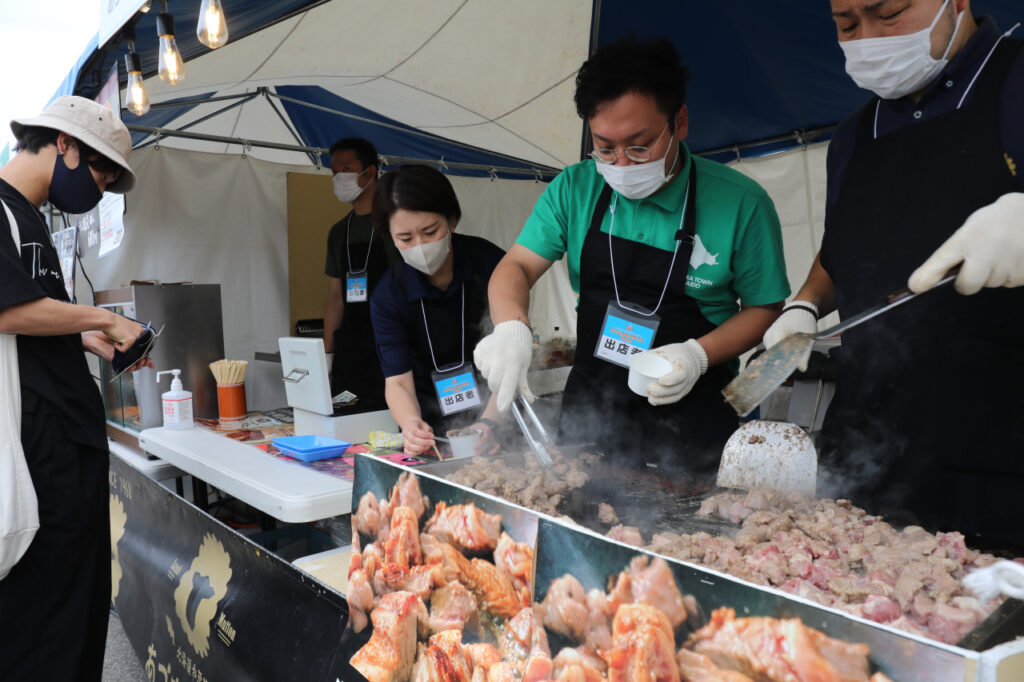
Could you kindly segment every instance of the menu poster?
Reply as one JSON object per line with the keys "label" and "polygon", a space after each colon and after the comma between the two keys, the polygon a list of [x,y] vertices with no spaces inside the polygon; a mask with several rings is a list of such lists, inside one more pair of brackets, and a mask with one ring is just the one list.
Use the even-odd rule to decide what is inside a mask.
{"label": "menu poster", "polygon": [[74,301],[74,272],[78,230],[76,227],[70,227],[52,234],[51,236],[58,255],[66,290],[70,300]]}
{"label": "menu poster", "polygon": [[125,197],[121,194],[105,193],[98,206],[99,214],[99,258],[107,255],[115,250],[121,245],[124,235],[123,217],[125,210]]}

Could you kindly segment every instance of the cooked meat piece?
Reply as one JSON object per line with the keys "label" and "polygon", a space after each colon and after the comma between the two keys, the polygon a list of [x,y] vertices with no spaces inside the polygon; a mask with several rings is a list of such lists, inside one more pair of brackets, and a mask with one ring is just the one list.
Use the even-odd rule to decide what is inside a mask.
{"label": "cooked meat piece", "polygon": [[[955,621],[967,618],[957,613],[954,618],[932,618],[936,604],[954,604],[954,600],[970,596],[961,581],[968,570],[994,559],[968,549],[959,533],[930,534],[915,525],[900,530],[844,500],[814,500],[755,489],[746,494],[726,493],[707,498],[700,513],[744,522],[735,539],[699,533],[691,535],[655,534],[647,550],[701,564],[760,585],[769,585],[851,613],[911,631],[954,644],[961,628]],[[982,619],[999,605],[997,600],[968,609]]]}
{"label": "cooked meat piece", "polygon": [[507,533],[502,532],[494,552],[495,565],[509,577],[518,591],[529,593],[532,574],[533,548],[525,543],[516,543]]}
{"label": "cooked meat piece", "polygon": [[680,678],[676,657],[673,629],[668,619],[662,611],[645,604],[626,604],[619,608],[613,621],[613,649],[600,654],[608,666],[608,682],[679,682]]}
{"label": "cooked meat piece", "polygon": [[389,502],[392,509],[401,506],[407,506],[415,512],[417,521],[424,515],[430,504],[429,498],[422,495],[416,475],[410,472],[402,472],[391,492]]}
{"label": "cooked meat piece", "polygon": [[607,532],[605,537],[638,547],[642,547],[644,544],[642,536],[638,528],[630,526],[617,525]]}
{"label": "cooked meat piece", "polygon": [[490,668],[487,672],[486,682],[517,682],[517,677],[515,669],[511,664],[504,662],[500,662]]}
{"label": "cooked meat piece", "polygon": [[446,672],[448,677],[441,678],[447,682],[451,680],[469,682],[472,672],[472,664],[461,642],[462,636],[462,630],[448,630],[432,635],[428,641],[428,648],[437,648],[445,653],[451,666]]}
{"label": "cooked meat piece", "polygon": [[609,504],[603,502],[598,505],[598,518],[602,523],[610,525],[620,524],[621,523],[613,507]]}
{"label": "cooked meat piece", "polygon": [[594,588],[587,592],[586,599],[589,627],[583,646],[590,651],[597,651],[610,649],[612,645],[611,632],[611,619],[614,614],[608,595],[600,589]]}
{"label": "cooked meat piece", "polygon": [[502,618],[511,618],[520,612],[527,604],[516,590],[509,578],[491,563],[477,558],[471,560],[467,559],[457,550],[448,543],[442,546],[447,561],[457,568],[460,581],[474,593],[481,609]]}
{"label": "cooked meat piece", "polygon": [[583,643],[588,629],[588,608],[585,590],[577,579],[569,573],[551,582],[542,604],[544,615],[543,624],[549,629],[578,643]]}
{"label": "cooked meat piece", "polygon": [[444,646],[432,642],[427,645],[420,643],[418,647],[418,654],[414,667],[411,682],[472,682],[469,665],[459,651],[453,652]]}
{"label": "cooked meat piece", "polygon": [[378,535],[383,519],[379,502],[371,490],[363,495],[358,504],[356,513],[352,516],[353,534],[360,533],[375,539]]}
{"label": "cooked meat piece", "polygon": [[430,631],[435,633],[448,630],[462,630],[468,621],[477,615],[477,602],[475,598],[460,582],[454,581],[443,586],[434,591],[430,598],[430,604],[429,625]]}
{"label": "cooked meat piece", "polygon": [[776,681],[815,680],[822,682],[869,682],[868,658],[869,648],[862,644],[851,644],[832,639],[815,630],[805,627],[798,619],[750,618],[736,619],[733,609],[719,609],[712,613],[711,622],[689,637],[686,647],[707,656],[718,666],[739,671],[753,678]]}
{"label": "cooked meat piece", "polygon": [[420,598],[410,592],[396,592],[382,597],[379,605],[371,614],[373,633],[370,639],[350,660],[351,665],[371,682],[395,682],[407,680],[412,672],[416,650],[417,632],[427,620],[426,608]]}
{"label": "cooked meat piece", "polygon": [[544,627],[535,626],[539,621],[535,613],[535,608],[525,607],[505,624],[499,642],[499,650],[503,660],[513,662],[526,660],[532,655],[544,654],[550,659],[550,652]]}
{"label": "cooked meat piece", "polygon": [[678,588],[671,570],[663,558],[657,557],[652,561],[645,555],[634,557],[628,570],[631,576],[632,602],[643,603],[656,607],[666,614],[674,630],[686,620],[687,612],[683,597]]}
{"label": "cooked meat piece", "polygon": [[388,570],[389,566],[398,566],[404,569],[423,563],[419,540],[418,521],[414,510],[406,506],[399,506],[394,508],[392,515],[389,536],[384,546],[384,569]]}
{"label": "cooked meat piece", "polygon": [[588,656],[584,656],[578,649],[570,648],[563,648],[553,660],[554,669],[553,674],[556,682],[603,682],[607,679],[602,675],[607,666],[598,658],[596,663]]}
{"label": "cooked meat piece", "polygon": [[471,662],[475,675],[478,669],[482,669],[485,674],[492,667],[501,661],[500,654],[494,646],[488,643],[475,643],[466,645],[464,647],[467,659]]}
{"label": "cooked meat piece", "polygon": [[349,578],[347,599],[349,605],[350,619],[354,632],[361,632],[368,623],[368,615],[372,609],[374,597],[373,592],[364,570],[358,569],[350,574]]}
{"label": "cooked meat piece", "polygon": [[423,564],[428,564],[443,563],[444,558],[441,546],[442,543],[434,536],[426,533],[420,533],[419,538]]}
{"label": "cooked meat piece", "polygon": [[677,662],[681,678],[687,682],[755,682],[749,677],[739,672],[720,668],[707,656],[683,648],[677,652]]}
{"label": "cooked meat piece", "polygon": [[471,552],[494,551],[501,529],[501,516],[484,512],[471,503],[467,504],[449,506],[443,501],[437,503],[433,516],[426,523],[424,531],[433,535],[443,542],[451,544],[461,550]]}

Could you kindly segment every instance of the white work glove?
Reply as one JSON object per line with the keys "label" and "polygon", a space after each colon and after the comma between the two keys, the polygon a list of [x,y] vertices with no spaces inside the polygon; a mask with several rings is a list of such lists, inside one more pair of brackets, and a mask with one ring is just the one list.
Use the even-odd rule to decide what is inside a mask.
{"label": "white work glove", "polygon": [[775,345],[785,338],[796,333],[809,333],[813,334],[817,332],[818,309],[814,304],[807,301],[795,300],[786,304],[781,314],[777,319],[766,331],[763,337],[763,343],[766,349]]}
{"label": "white work glove", "polygon": [[[648,398],[651,405],[663,405],[677,402],[690,392],[698,379],[705,373],[708,367],[708,361],[705,349],[694,339],[690,339],[685,342],[665,345],[645,352],[656,354],[668,360],[672,366],[673,370],[655,382],[648,384]],[[637,359],[644,354],[637,354]]]}
{"label": "white work glove", "polygon": [[976,293],[984,287],[1015,287],[1024,285],[1024,193],[1007,193],[991,204],[975,211],[957,231],[932,254],[911,276],[908,283],[909,288],[917,293],[930,289],[953,267],[962,262],[961,270],[955,281],[956,289],[962,294],[968,295]]}
{"label": "white work glove", "polygon": [[535,399],[527,383],[527,372],[532,360],[533,340],[530,328],[516,319],[496,324],[494,331],[479,342],[474,351],[474,362],[486,381],[492,393],[496,394],[496,407],[501,412],[507,411],[515,398],[516,390],[521,389],[527,400],[531,402]]}

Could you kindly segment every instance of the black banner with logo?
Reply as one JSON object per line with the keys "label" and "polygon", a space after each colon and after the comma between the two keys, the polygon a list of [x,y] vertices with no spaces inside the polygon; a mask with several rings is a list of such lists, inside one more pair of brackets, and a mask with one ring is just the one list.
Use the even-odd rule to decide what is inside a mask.
{"label": "black banner with logo", "polygon": [[111,458],[110,478],[113,589],[112,600],[131,644],[143,661],[148,679],[163,682],[214,682],[248,680],[284,681],[343,680],[349,678],[341,641],[348,618],[347,602],[341,595],[260,547],[131,468],[116,457]]}

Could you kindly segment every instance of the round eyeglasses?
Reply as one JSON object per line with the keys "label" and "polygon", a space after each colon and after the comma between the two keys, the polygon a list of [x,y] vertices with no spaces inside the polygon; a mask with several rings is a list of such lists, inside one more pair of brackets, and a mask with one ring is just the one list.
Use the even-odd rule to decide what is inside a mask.
{"label": "round eyeglasses", "polygon": [[[651,161],[653,156],[652,147],[656,147],[663,135],[668,129],[668,123],[651,146],[634,146],[626,147],[622,152],[628,160],[638,163],[645,163]],[[620,152],[613,149],[599,148],[589,153],[591,158],[600,163],[611,164],[616,162]]]}

